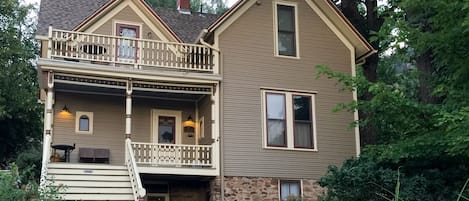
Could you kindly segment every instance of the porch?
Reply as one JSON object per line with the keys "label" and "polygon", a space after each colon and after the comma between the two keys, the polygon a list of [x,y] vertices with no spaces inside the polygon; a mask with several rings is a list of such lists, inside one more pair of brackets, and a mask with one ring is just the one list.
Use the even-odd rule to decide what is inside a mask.
{"label": "porch", "polygon": [[153,174],[197,175],[214,176],[218,175],[218,132],[214,122],[217,115],[214,107],[217,100],[213,92],[214,85],[203,83],[188,83],[154,82],[142,80],[125,80],[91,76],[75,75],[63,73],[47,73],[48,79],[54,83],[54,101],[52,112],[53,131],[50,145],[64,145],[75,146],[74,150],[70,153],[67,160],[60,160],[65,157],[65,152],[59,150],[59,160],[51,160],[55,157],[51,157],[50,163],[58,163],[83,164],[106,163],[112,165],[121,165],[134,163],[139,172]]}
{"label": "porch", "polygon": [[185,72],[209,74],[218,74],[219,70],[219,51],[204,42],[201,45],[146,39],[107,35],[92,33],[68,31],[56,29],[49,27],[47,46],[47,51],[43,57],[48,59],[69,61],[86,64],[88,63],[97,64],[111,68],[122,68],[138,70],[154,70],[181,71]]}

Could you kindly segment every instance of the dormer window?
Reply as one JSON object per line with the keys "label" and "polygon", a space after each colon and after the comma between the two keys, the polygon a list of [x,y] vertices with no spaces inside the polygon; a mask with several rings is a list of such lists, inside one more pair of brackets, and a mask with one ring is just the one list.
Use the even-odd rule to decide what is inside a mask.
{"label": "dormer window", "polygon": [[93,113],[91,112],[85,112],[77,111],[75,116],[76,120],[75,132],[78,134],[93,134]]}
{"label": "dormer window", "polygon": [[276,56],[298,57],[298,41],[297,18],[297,13],[296,4],[289,3],[277,2],[275,8],[276,30]]}

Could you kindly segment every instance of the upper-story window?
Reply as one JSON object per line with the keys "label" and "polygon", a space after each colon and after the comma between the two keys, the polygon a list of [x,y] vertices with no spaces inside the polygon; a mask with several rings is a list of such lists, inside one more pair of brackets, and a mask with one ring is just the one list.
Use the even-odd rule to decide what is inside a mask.
{"label": "upper-story window", "polygon": [[264,98],[263,104],[264,106],[264,123],[265,147],[270,148],[297,149],[316,150],[316,136],[314,108],[314,93],[310,93],[269,90],[263,90],[262,94]]}
{"label": "upper-story window", "polygon": [[138,44],[137,44],[136,40],[131,40],[135,38],[139,38],[139,26],[124,24],[119,24],[119,23],[115,25],[117,29],[116,31],[116,35],[122,37],[129,38],[133,38],[131,39],[120,39],[117,43],[118,47],[117,56],[119,60],[124,61],[122,60],[127,60],[130,62],[135,60],[136,58],[136,48],[138,48]]}
{"label": "upper-story window", "polygon": [[289,3],[277,2],[275,7],[276,21],[276,54],[280,56],[298,57],[298,46],[297,13],[296,4]]}

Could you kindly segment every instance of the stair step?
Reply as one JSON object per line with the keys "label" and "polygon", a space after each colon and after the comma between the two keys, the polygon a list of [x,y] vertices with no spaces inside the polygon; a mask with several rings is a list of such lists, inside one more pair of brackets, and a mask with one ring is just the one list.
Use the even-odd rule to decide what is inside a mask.
{"label": "stair step", "polygon": [[133,195],[129,194],[128,195],[126,194],[60,194],[61,198],[62,198],[65,200],[134,200]]}
{"label": "stair step", "polygon": [[68,187],[66,189],[62,189],[58,190],[62,193],[73,194],[132,194],[132,188],[108,188],[84,187]]}
{"label": "stair step", "polygon": [[127,167],[123,165],[117,165],[97,164],[87,164],[79,163],[81,164],[75,163],[49,163],[48,166],[49,169],[57,168],[64,169],[104,169],[111,170],[109,169],[120,170],[127,170]]}
{"label": "stair step", "polygon": [[131,185],[130,181],[124,182],[118,182],[98,181],[57,181],[57,180],[50,184],[50,186],[54,186],[77,187],[131,187]]}
{"label": "stair step", "polygon": [[57,181],[61,181],[65,180],[70,181],[128,181],[130,180],[129,176],[125,176],[113,175],[112,176],[106,175],[67,175],[57,174],[55,175],[48,175],[48,180]]}
{"label": "stair step", "polygon": [[114,170],[94,169],[70,169],[54,168],[48,170],[48,174],[55,175],[61,174],[64,175],[66,174],[71,175],[120,175],[122,176],[127,175],[129,174],[127,169],[121,170]]}

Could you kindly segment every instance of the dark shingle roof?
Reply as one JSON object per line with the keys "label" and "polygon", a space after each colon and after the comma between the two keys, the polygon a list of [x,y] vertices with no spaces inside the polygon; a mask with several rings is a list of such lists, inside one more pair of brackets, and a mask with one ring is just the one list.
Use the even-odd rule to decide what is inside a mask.
{"label": "dark shingle roof", "polygon": [[202,13],[181,14],[178,10],[174,9],[162,8],[152,8],[172,30],[176,33],[179,38],[185,42],[192,43],[195,41],[202,30],[209,27],[213,22],[215,22],[219,15]]}
{"label": "dark shingle roof", "polygon": [[[109,0],[41,0],[41,5],[40,7],[37,31],[37,35],[47,35],[49,25],[59,29],[71,30],[79,24],[86,18],[90,16]],[[175,9],[161,8],[152,8],[160,17],[177,35],[182,41],[189,43],[193,43],[202,30],[214,22],[218,17],[218,15],[210,14],[201,14],[197,13],[187,14],[183,14]]]}
{"label": "dark shingle roof", "polygon": [[105,4],[109,0],[41,0],[38,22],[37,31],[37,35],[47,35],[49,25],[59,29],[70,30],[82,22],[85,18],[90,16],[95,11]]}

